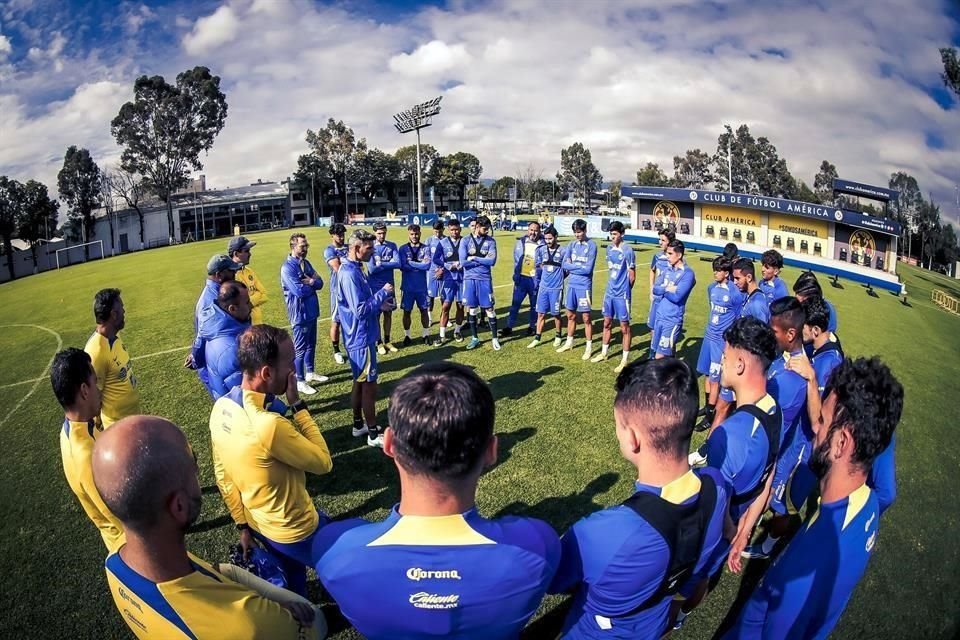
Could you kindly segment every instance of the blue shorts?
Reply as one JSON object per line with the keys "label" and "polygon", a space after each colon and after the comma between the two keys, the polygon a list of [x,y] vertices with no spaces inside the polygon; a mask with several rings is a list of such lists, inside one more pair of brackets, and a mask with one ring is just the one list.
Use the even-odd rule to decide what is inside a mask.
{"label": "blue shorts", "polygon": [[709,381],[715,383],[720,380],[721,364],[724,342],[721,340],[705,337],[701,347],[697,365],[697,369],[698,373],[708,376]]}
{"label": "blue shorts", "polygon": [[647,325],[651,330],[655,328],[656,316],[657,307],[659,302],[659,298],[655,297],[651,302],[650,312],[648,316]]}
{"label": "blue shorts", "polygon": [[676,341],[682,329],[682,320],[659,319],[654,328],[651,346],[655,353],[667,356],[674,356],[676,345]]}
{"label": "blue shorts", "polygon": [[443,303],[459,302],[461,287],[461,282],[450,279],[443,279],[441,282],[439,292],[439,297]]}
{"label": "blue shorts", "polygon": [[777,514],[796,514],[803,503],[795,505],[791,498],[790,486],[795,475],[800,467],[806,467],[813,446],[801,437],[796,439],[783,453],[777,461],[774,473],[770,505],[770,509]]}
{"label": "blue shorts", "polygon": [[426,310],[429,305],[427,292],[423,291],[417,292],[403,291],[402,294],[401,306],[402,310],[407,312],[411,311],[415,303],[419,310]]}
{"label": "blue shorts", "polygon": [[590,312],[592,303],[591,290],[589,287],[580,287],[570,284],[567,288],[565,300],[565,307],[568,311],[581,312]]}
{"label": "blue shorts", "polygon": [[605,295],[602,304],[602,314],[604,318],[612,318],[621,322],[630,323],[630,306],[631,302],[629,298],[621,297],[614,297]]}
{"label": "blue shorts", "polygon": [[348,350],[347,354],[350,365],[354,382],[376,382],[378,374],[377,365],[377,355],[376,350],[369,346],[362,349],[352,350]]}
{"label": "blue shorts", "polygon": [[492,282],[488,280],[474,280],[472,279],[463,281],[462,301],[465,306],[469,308],[480,308],[487,309],[494,308],[495,302],[493,292]]}
{"label": "blue shorts", "polygon": [[734,403],[736,399],[735,394],[732,388],[722,386],[720,387],[719,398],[728,403]]}
{"label": "blue shorts", "polygon": [[430,298],[435,298],[439,297],[440,287],[442,281],[438,280],[433,276],[428,275],[427,280],[427,290],[426,295]]}
{"label": "blue shorts", "polygon": [[562,293],[562,289],[547,289],[541,288],[537,295],[535,309],[538,314],[551,314],[558,317],[561,314],[560,301]]}

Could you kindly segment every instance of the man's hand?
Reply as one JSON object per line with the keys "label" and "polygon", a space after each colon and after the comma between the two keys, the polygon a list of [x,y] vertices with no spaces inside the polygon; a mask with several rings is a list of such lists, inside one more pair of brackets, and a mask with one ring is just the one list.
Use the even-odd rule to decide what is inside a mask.
{"label": "man's hand", "polygon": [[249,528],[244,528],[240,530],[239,543],[243,551],[244,560],[249,560],[250,554],[255,547],[256,543]]}
{"label": "man's hand", "polygon": [[286,397],[288,406],[291,406],[300,400],[299,393],[297,387],[298,382],[295,371],[291,370],[288,376],[286,392]]}
{"label": "man's hand", "polygon": [[383,290],[384,290],[388,293],[393,293],[394,291],[394,287],[391,283],[387,283],[383,286]]}
{"label": "man's hand", "polygon": [[302,627],[312,627],[315,616],[315,611],[313,607],[306,603],[302,602],[285,602],[280,605],[289,611],[296,622]]}
{"label": "man's hand", "polygon": [[435,269],[434,274],[435,279],[442,279],[444,269],[438,267],[438,268]]}
{"label": "man's hand", "polygon": [[790,358],[787,363],[786,368],[795,372],[808,381],[816,377],[811,363],[805,354],[799,354]]}
{"label": "man's hand", "polygon": [[193,370],[196,370],[197,367],[193,357],[192,353],[188,353],[184,361],[183,367]]}
{"label": "man's hand", "polygon": [[749,535],[738,534],[733,540],[728,554],[727,565],[731,572],[738,574],[742,571],[743,566],[741,553],[747,545]]}

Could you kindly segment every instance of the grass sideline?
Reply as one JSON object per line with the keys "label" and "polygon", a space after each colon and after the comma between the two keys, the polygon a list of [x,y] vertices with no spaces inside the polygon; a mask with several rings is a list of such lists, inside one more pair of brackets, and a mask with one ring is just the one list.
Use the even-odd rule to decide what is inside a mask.
{"label": "grass sideline", "polygon": [[[82,347],[93,328],[92,303],[94,292],[108,285],[122,289],[128,316],[123,338],[134,360],[145,412],[167,417],[183,427],[199,459],[204,498],[201,516],[187,540],[191,551],[210,561],[223,561],[237,536],[213,481],[207,421],[211,404],[193,373],[180,367],[192,335],[192,315],[209,256],[225,250],[226,238],[116,257],[32,276],[0,286],[0,355],[0,430],[4,443],[0,455],[2,527],[0,538],[0,637],[131,638],[112,604],[102,570],[104,546],[64,481],[58,443],[62,414],[43,375],[57,344]],[[960,296],[958,282],[913,267],[899,265],[910,295],[908,307],[886,291],[870,298],[862,286],[842,279],[836,289],[823,279],[826,295],[839,312],[839,332],[848,355],[881,355],[906,387],[906,409],[898,433],[898,501],[884,517],[876,553],[833,638],[955,637],[960,606],[960,555],[955,540],[960,530],[954,504],[960,465],[949,444],[955,441],[951,421],[960,407],[960,320],[936,307],[929,298],[933,287]],[[492,385],[497,401],[498,464],[481,479],[478,504],[484,515],[523,514],[544,518],[561,533],[579,517],[627,498],[634,475],[618,454],[612,428],[613,369],[621,354],[616,331],[609,361],[599,364],[581,362],[582,327],[573,353],[557,355],[548,344],[528,351],[522,330],[495,355],[485,333],[482,348],[469,353],[456,343],[438,349],[414,346],[382,359],[381,378],[384,398],[403,374],[424,361],[447,357],[474,367]],[[379,520],[398,499],[398,483],[390,460],[350,436],[349,368],[334,365],[324,323],[319,330],[318,370],[333,377],[309,403],[334,456],[334,472],[308,481],[317,506],[334,518],[361,516]],[[288,231],[251,235],[257,243],[251,264],[269,290],[265,322],[287,326],[279,285],[279,267],[287,251]],[[712,274],[702,252],[687,255],[699,279],[689,304],[681,356],[695,364],[707,313],[705,291]],[[718,589],[688,621],[679,637],[710,638],[734,599],[740,579],[726,573]],[[635,245],[639,269],[633,304],[633,357],[642,357],[649,343],[646,265],[654,252],[651,245]],[[494,275],[499,314],[502,327],[510,300],[512,234],[497,233],[501,256]],[[313,263],[327,280],[321,253],[328,242],[327,229],[307,229]],[[356,638],[332,606],[326,607],[332,638]],[[594,297],[598,308],[607,274],[595,277]],[[563,598],[547,597],[538,615],[549,614]],[[541,638],[549,625],[542,621],[525,635]],[[394,316],[394,341],[403,337],[399,314]],[[800,272],[790,267],[782,274],[789,285]],[[390,230],[391,240],[405,242],[405,231]],[[322,311],[328,311],[326,289],[320,293]],[[599,346],[600,321],[594,321],[595,341]],[[384,424],[386,402],[377,404]]]}

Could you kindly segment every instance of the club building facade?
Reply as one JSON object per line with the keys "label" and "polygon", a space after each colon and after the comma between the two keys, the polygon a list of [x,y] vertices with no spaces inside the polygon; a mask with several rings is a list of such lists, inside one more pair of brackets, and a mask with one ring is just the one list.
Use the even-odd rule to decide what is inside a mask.
{"label": "club building facade", "polygon": [[[641,186],[624,186],[620,195],[633,199],[632,228],[626,239],[641,242],[657,242],[658,229],[671,225],[685,245],[692,248],[719,252],[727,242],[736,243],[741,255],[757,258],[768,249],[778,249],[787,264],[853,280],[875,287],[901,293],[902,287],[896,274],[898,240],[902,227],[894,220],[844,208],[762,196],[704,190]],[[884,207],[898,196],[895,191],[837,179],[834,185],[834,194],[846,194],[881,202]]]}

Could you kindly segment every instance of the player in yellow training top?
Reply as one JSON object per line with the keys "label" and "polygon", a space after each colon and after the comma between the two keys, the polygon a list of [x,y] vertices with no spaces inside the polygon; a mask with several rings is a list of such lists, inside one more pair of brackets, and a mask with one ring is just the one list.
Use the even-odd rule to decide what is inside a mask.
{"label": "player in yellow training top", "polygon": [[125,312],[119,289],[109,288],[100,291],[96,294],[94,302],[94,312],[97,326],[84,348],[91,358],[101,396],[101,418],[103,427],[107,428],[119,419],[139,412],[139,398],[136,378],[132,369],[130,356],[117,333],[125,327]]}
{"label": "player in yellow training top", "polygon": [[251,324],[262,324],[262,306],[268,299],[267,293],[259,278],[249,266],[251,255],[251,249],[258,243],[250,241],[243,236],[238,236],[231,239],[228,246],[228,254],[233,261],[241,265],[240,270],[236,272],[235,279],[246,285],[249,294],[252,307],[251,314]]}
{"label": "player in yellow training top", "polygon": [[64,410],[65,416],[60,437],[60,444],[64,471],[70,488],[80,501],[81,507],[98,528],[109,553],[114,552],[124,543],[123,526],[104,504],[94,485],[91,467],[91,459],[95,440],[102,432],[99,416],[100,412],[100,394],[89,354],[75,348],[69,348],[56,354],[51,367],[51,382],[54,393]]}
{"label": "player in yellow training top", "polygon": [[200,515],[202,499],[195,458],[183,433],[172,422],[153,416],[131,416],[120,421],[99,437],[93,451],[92,468],[95,486],[112,512],[121,520],[126,532],[126,543],[104,561],[108,585],[119,613],[134,635],[141,640],[251,640],[255,638],[315,640],[324,636],[327,628],[322,614],[305,600],[257,579],[231,565],[219,566],[202,561],[186,551],[185,533]]}

